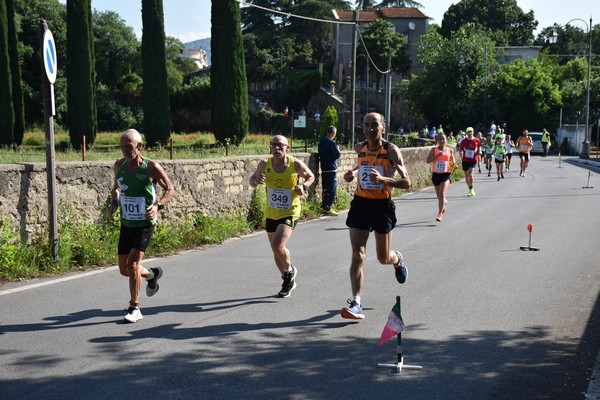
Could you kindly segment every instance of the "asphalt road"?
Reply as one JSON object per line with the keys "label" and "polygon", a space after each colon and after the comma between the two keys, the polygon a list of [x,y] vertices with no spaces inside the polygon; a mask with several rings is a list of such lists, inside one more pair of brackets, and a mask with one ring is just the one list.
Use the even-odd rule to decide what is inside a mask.
{"label": "asphalt road", "polygon": [[[158,294],[151,298],[142,297],[143,320],[135,325],[121,323],[128,299],[127,280],[113,267],[57,279],[7,284],[0,289],[0,399],[8,399],[334,399],[584,399],[600,345],[600,300],[599,235],[600,180],[597,173],[589,176],[587,167],[551,157],[533,157],[526,179],[519,176],[515,165],[502,181],[476,173],[476,198],[467,198],[464,181],[450,185],[449,202],[443,223],[436,223],[437,205],[432,188],[396,199],[399,224],[394,232],[392,247],[402,251],[409,268],[408,283],[398,286],[391,267],[377,264],[372,237],[369,242],[363,300],[366,318],[361,323],[342,319],[338,313],[351,295],[348,273],[350,250],[345,214],[299,224],[289,244],[294,265],[299,269],[298,287],[287,300],[274,297],[281,285],[264,232],[258,233],[215,246],[148,261],[146,267],[161,265],[165,271]],[[399,375],[377,365],[396,361],[396,347],[394,339],[378,349],[377,342],[397,295],[402,295],[402,314],[407,327],[403,335],[404,363],[423,366],[423,370],[404,370]],[[520,251],[520,246],[529,246],[528,224],[533,224],[532,245],[540,251]]]}

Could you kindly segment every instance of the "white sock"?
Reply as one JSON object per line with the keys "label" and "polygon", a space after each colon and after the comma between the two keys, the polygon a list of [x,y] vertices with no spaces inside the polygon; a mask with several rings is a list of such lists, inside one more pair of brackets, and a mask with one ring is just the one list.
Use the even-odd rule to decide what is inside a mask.
{"label": "white sock", "polygon": [[356,304],[360,305],[361,304],[360,301],[360,299],[361,301],[360,296],[353,296],[353,300]]}

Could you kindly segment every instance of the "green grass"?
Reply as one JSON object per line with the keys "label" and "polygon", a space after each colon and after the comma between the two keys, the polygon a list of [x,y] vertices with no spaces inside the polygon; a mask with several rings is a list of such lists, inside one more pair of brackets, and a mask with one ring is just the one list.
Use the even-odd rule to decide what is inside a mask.
{"label": "green grass", "polygon": [[[119,217],[118,210],[113,221],[106,218],[108,201],[102,211],[102,217],[97,220],[85,220],[76,210],[61,206],[58,211],[59,224],[58,261],[54,262],[48,241],[48,237],[44,235],[29,243],[21,243],[18,231],[12,228],[9,219],[0,218],[0,280],[11,280],[63,274],[67,272],[111,265],[117,262],[117,246],[119,235]],[[187,249],[197,248],[204,245],[218,244],[229,238],[235,237],[264,228],[265,187],[259,186],[251,202],[249,212],[236,211],[215,217],[207,216],[199,213],[182,220],[163,220],[156,226],[153,239],[146,253],[149,257],[163,256]],[[320,209],[321,197],[316,192],[302,203],[302,220],[314,219],[323,214]],[[339,190],[336,206],[339,210],[349,208],[351,195]]]}
{"label": "green grass", "polygon": [[[192,133],[188,134],[172,134],[171,137],[173,149],[171,153],[171,142],[166,146],[143,149],[143,155],[156,160],[181,159],[195,159],[245,155],[268,154],[271,135],[261,134],[248,134],[239,145],[227,145],[217,142],[211,133]],[[46,162],[45,132],[36,132],[27,132],[24,136],[22,145],[15,149],[9,148],[0,148],[0,160],[4,163]],[[85,161],[106,161],[120,159],[122,155],[119,146],[119,133],[110,133],[106,132],[98,134],[93,146],[86,150]],[[69,145],[69,136],[65,133],[55,133],[54,137],[55,147],[55,161],[60,162],[84,160],[82,150],[76,151]],[[304,141],[296,140],[293,144],[292,152],[303,152],[305,148]],[[311,152],[317,152],[316,143],[309,143],[307,150]]]}

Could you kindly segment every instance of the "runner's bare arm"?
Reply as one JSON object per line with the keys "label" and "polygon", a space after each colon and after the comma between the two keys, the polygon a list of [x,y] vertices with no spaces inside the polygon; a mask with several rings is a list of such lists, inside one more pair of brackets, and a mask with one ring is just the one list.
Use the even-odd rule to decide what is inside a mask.
{"label": "runner's bare arm", "polygon": [[150,159],[148,166],[148,173],[150,177],[162,187],[164,191],[162,196],[160,200],[159,200],[162,205],[166,205],[171,199],[175,191],[173,186],[168,177],[162,166],[158,163]]}
{"label": "runner's bare arm", "polygon": [[262,160],[261,160],[258,165],[256,171],[251,175],[249,179],[249,183],[251,187],[255,187],[260,184],[264,183],[266,179],[265,173],[266,165],[266,161]]}
{"label": "runner's bare arm", "polygon": [[297,184],[295,189],[298,194],[304,195],[304,185],[307,188],[311,186],[315,179],[315,176],[305,163],[300,160],[294,159],[295,168],[296,172],[299,177],[303,178],[303,182]]}
{"label": "runner's bare arm", "polygon": [[[398,147],[392,144],[388,148],[388,158],[393,166],[393,172],[391,177],[380,175],[374,168],[371,174],[375,183],[382,183],[391,187],[403,189],[410,189],[411,183],[407,170],[404,165],[403,159],[400,151]],[[399,177],[395,178],[395,173],[398,173]]]}
{"label": "runner's bare arm", "polygon": [[113,181],[113,186],[111,190],[111,204],[109,208],[108,217],[112,221],[114,213],[117,209],[119,205],[119,197],[120,193],[118,184],[117,179],[117,174],[121,164],[122,164],[123,160],[117,160],[113,166],[113,174],[114,172]]}

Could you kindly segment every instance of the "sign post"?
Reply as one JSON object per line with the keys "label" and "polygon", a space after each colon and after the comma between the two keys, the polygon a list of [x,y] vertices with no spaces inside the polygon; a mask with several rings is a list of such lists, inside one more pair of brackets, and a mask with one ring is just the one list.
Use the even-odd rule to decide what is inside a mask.
{"label": "sign post", "polygon": [[42,87],[44,110],[45,142],[46,146],[46,162],[49,212],[49,240],[51,253],[54,261],[58,262],[58,239],[57,216],[56,191],[55,156],[54,139],[54,125],[53,116],[55,115],[54,84],[57,74],[57,54],[56,47],[53,36],[47,25],[46,20],[41,20],[39,25],[40,37],[40,46],[43,65],[42,78]]}

